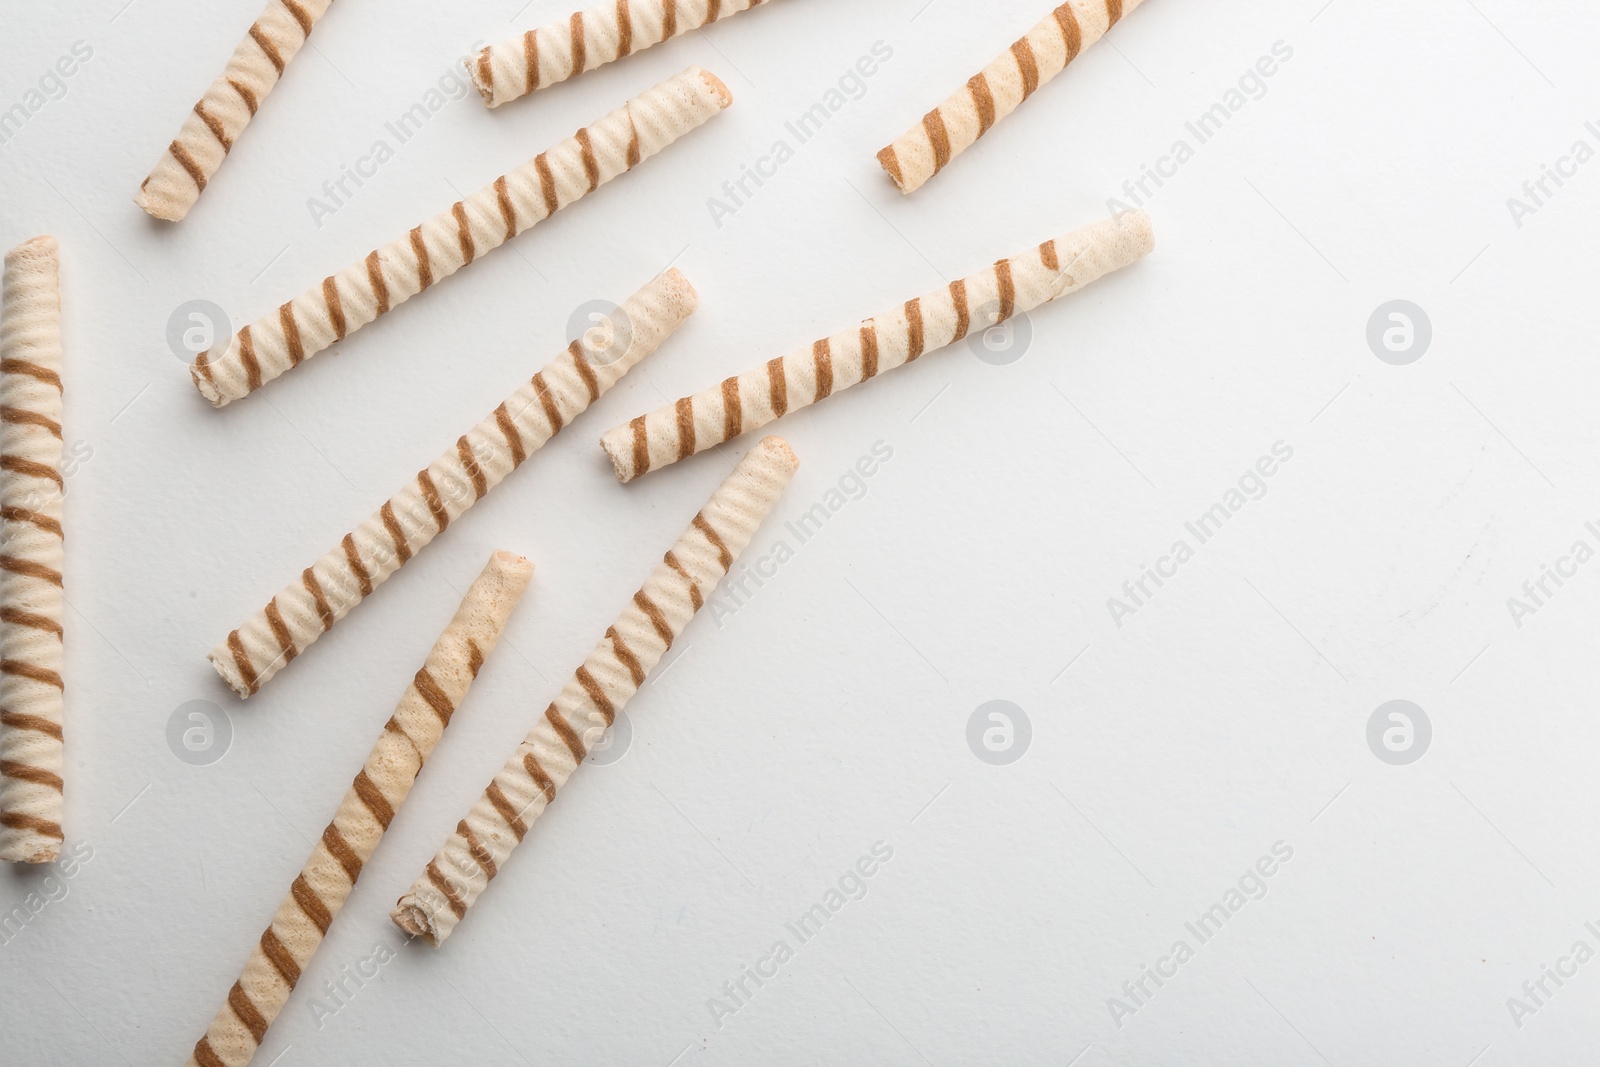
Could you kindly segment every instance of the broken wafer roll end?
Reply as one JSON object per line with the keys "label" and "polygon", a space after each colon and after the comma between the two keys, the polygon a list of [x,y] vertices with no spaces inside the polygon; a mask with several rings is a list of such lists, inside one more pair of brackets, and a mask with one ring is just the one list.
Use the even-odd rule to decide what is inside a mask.
{"label": "broken wafer roll end", "polygon": [[493,109],[510,100],[497,98],[494,87],[491,67],[492,59],[492,47],[485,47],[474,54],[463,59],[463,63],[470,80],[488,108]]}
{"label": "broken wafer roll end", "polygon": [[391,921],[402,931],[411,937],[421,939],[431,947],[437,948],[440,944],[439,931],[430,911],[419,904],[411,902],[413,897],[409,894],[399,900],[390,914]]}
{"label": "broken wafer roll end", "polygon": [[712,73],[701,68],[695,67],[694,71],[700,78],[721,109],[726,109],[731,106],[733,99],[731,92],[723,81]]}
{"label": "broken wafer roll end", "polygon": [[476,614],[483,616],[484,621],[494,620],[489,624],[492,632],[498,633],[531,582],[535,569],[534,564],[526,558],[506,550],[496,550],[477,581],[482,595],[477,599],[470,597],[463,604],[457,621],[463,623],[473,621],[470,616]]}
{"label": "broken wafer roll end", "polygon": [[155,219],[171,222],[182,221],[197,201],[199,193],[194,180],[187,171],[183,171],[168,149],[152,173],[144,179],[134,197],[135,204]]}
{"label": "broken wafer roll end", "polygon": [[209,353],[199,353],[189,369],[192,381],[198,392],[216,409],[227,405],[231,398],[225,396],[212,379],[209,370]]}
{"label": "broken wafer roll end", "polygon": [[904,195],[908,195],[920,186],[908,186],[895,149],[892,145],[879,151],[877,158],[880,165],[892,180],[899,191]]}

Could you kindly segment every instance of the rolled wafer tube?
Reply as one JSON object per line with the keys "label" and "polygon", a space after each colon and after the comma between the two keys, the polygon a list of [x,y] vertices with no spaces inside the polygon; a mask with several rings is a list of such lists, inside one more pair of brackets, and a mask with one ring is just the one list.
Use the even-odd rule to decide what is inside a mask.
{"label": "rolled wafer tube", "polygon": [[400,490],[364,522],[209,653],[209,661],[240,698],[248,698],[568,424],[665,340],[695,310],[696,294],[686,278],[673,268],[628,299],[610,324],[614,333],[604,338],[591,331],[545,367]]}
{"label": "rolled wafer tube", "polygon": [[487,106],[494,108],[570,78],[654,46],[686,32],[763,4],[768,0],[616,0],[481,49],[466,67]]}
{"label": "rolled wafer tube", "polygon": [[4,258],[3,309],[0,313],[0,861],[47,863],[57,859],[63,839],[63,585],[62,366],[58,245],[53,237],[41,236],[12,249]]}
{"label": "rolled wafer tube", "polygon": [[748,544],[799,466],[786,442],[769,436],[747,455],[713,495],[537,723],[412,888],[390,913],[398,928],[435,946],[447,939],[584,758],[588,750],[641,685]]}
{"label": "rolled wafer tube", "polygon": [[135,202],[153,217],[176,222],[185,218],[263,102],[307,40],[317,21],[323,16],[333,0],[272,0],[238,45],[225,68],[188,115],[180,131],[135,195]]}
{"label": "rolled wafer tube", "polygon": [[221,356],[199,355],[190,369],[196,388],[218,408],[245,396],[413,296],[639,164],[730,105],[732,97],[720,80],[702,69],[691,68],[639,96],[592,125],[346,269],[238,332]]}
{"label": "rolled wafer tube", "polygon": [[986,329],[1077,290],[1108,273],[1135,262],[1154,247],[1150,218],[1142,211],[1125,213],[1083,228],[903,305],[895,310],[664,407],[608,431],[600,440],[623,483],[765,425],[776,419],[965,338],[972,329]]}
{"label": "rolled wafer tube", "polygon": [[1059,5],[1027,34],[947,100],[878,155],[880,163],[905,195],[916,191],[1068,65],[1082,51],[1094,43],[1143,0],[1070,0]]}
{"label": "rolled wafer tube", "polygon": [[358,878],[489,655],[494,651],[509,617],[530,582],[534,567],[524,558],[504,551],[495,552],[409,685],[331,821],[251,955],[205,1035],[197,1043],[188,1062],[193,1067],[244,1067],[253,1056],[355,885]]}

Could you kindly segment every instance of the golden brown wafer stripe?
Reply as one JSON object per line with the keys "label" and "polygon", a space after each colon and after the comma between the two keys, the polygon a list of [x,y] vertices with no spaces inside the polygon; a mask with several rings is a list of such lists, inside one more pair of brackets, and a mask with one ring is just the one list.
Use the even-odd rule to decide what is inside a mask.
{"label": "golden brown wafer stripe", "polygon": [[723,482],[526,737],[409,892],[399,900],[390,916],[401,929],[436,946],[448,937],[575,770],[587,752],[638,689],[746,547],[796,471],[799,462],[785,442],[772,436],[759,443]]}
{"label": "golden brown wafer stripe", "polygon": [[892,311],[607,431],[600,441],[623,482],[729,440],[966,337],[973,328],[984,329],[1077,290],[1112,271],[1131,264],[1154,248],[1151,222],[1144,212],[1129,212],[1087,226],[907,303]]}
{"label": "golden brown wafer stripe", "polygon": [[[693,312],[697,297],[688,280],[674,268],[656,278],[624,303],[616,318],[617,340],[608,347],[589,337],[576,342],[440,455],[362,523],[209,653],[209,660],[242,699],[256,691],[436,537],[663,342]],[[618,354],[623,328],[627,333],[627,349]]]}
{"label": "golden brown wafer stripe", "polygon": [[63,636],[64,600],[62,514],[64,482],[59,469],[63,450],[59,265],[59,249],[53,237],[36,237],[5,255],[0,316],[0,861],[46,863],[57,859],[63,839]]}
{"label": "golden brown wafer stripe", "polygon": [[[196,387],[213,405],[221,407],[246,395],[368,323],[538,223],[666,147],[728,106],[732,99],[719,79],[698,68],[691,68],[639,96],[586,129],[285,304],[281,308],[240,330],[224,353],[202,355],[190,370]],[[337,294],[337,323],[330,294]],[[510,204],[513,223],[507,222],[506,204]]]}
{"label": "golden brown wafer stripe", "polygon": [[1003,54],[878,155],[879,162],[905,195],[916,191],[1044,85],[1061,73],[1080,52],[1100,39],[1125,14],[1137,7],[1143,0],[1069,0],[1055,8]]}
{"label": "golden brown wafer stripe", "polygon": [[195,1046],[189,1064],[243,1067],[250,1061],[330,927],[454,713],[468,693],[483,662],[494,651],[509,617],[530,582],[533,564],[509,552],[496,552],[472,586],[400,701],[332,819],[254,950],[206,1033]]}
{"label": "golden brown wafer stripe", "polygon": [[272,0],[241,40],[225,68],[188,115],[179,132],[135,196],[136,203],[155,218],[178,222],[187,215],[259,108],[306,41],[317,21],[323,16],[333,0]]}

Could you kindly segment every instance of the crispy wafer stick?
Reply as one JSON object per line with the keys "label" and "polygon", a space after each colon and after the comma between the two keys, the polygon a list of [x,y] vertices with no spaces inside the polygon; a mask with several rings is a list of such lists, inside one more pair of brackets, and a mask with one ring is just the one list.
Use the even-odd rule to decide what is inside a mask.
{"label": "crispy wafer stick", "polygon": [[390,914],[397,927],[436,946],[447,939],[584,758],[588,750],[641,685],[748,544],[799,466],[787,443],[770,436],[752,450],[721,485],[530,732],[423,874]]}
{"label": "crispy wafer stick", "polygon": [[466,66],[487,106],[494,108],[708,24],[763,4],[768,0],[615,0],[589,10],[573,12],[569,17],[484,48]]}
{"label": "crispy wafer stick", "polygon": [[691,68],[639,96],[601,120],[351,266],[238,332],[225,352],[214,359],[202,353],[190,369],[199,391],[218,408],[245,396],[413,296],[647,159],[728,106],[732,98],[719,79],[699,68]]}
{"label": "crispy wafer stick", "polygon": [[324,14],[333,0],[270,0],[264,12],[251,26],[220,75],[194,108],[150,175],[143,181],[134,201],[153,217],[177,222],[185,218],[263,102],[307,40],[315,24]]}
{"label": "crispy wafer stick", "polygon": [[0,861],[48,863],[57,859],[63,839],[63,590],[62,361],[58,247],[55,238],[43,235],[13,249],[4,258],[3,309],[0,313]]}
{"label": "crispy wafer stick", "polygon": [[209,661],[240,698],[249,697],[553,437],[664,341],[693,312],[697,297],[687,279],[673,268],[628,299],[610,324],[613,332],[608,341],[592,331],[545,367],[386,502],[377,511],[209,653]]}
{"label": "crispy wafer stick", "polygon": [[608,431],[600,440],[623,483],[765,425],[778,418],[965,338],[972,329],[984,330],[1079,289],[1110,272],[1133,263],[1154,248],[1150,219],[1144,212],[1128,212],[1083,228],[906,304],[897,309],[710,388]]}
{"label": "crispy wafer stick", "polygon": [[189,1062],[192,1067],[243,1067],[249,1062],[353,889],[359,876],[489,655],[493,652],[512,611],[529,584],[534,566],[520,556],[501,551],[492,556],[405,692],[335,814],[251,955],[204,1037],[197,1042]]}
{"label": "crispy wafer stick", "polygon": [[1116,23],[1140,4],[1141,0],[1070,0],[1061,4],[978,75],[878,155],[879,162],[905,195],[916,191],[1068,65],[1084,49],[1096,42]]}

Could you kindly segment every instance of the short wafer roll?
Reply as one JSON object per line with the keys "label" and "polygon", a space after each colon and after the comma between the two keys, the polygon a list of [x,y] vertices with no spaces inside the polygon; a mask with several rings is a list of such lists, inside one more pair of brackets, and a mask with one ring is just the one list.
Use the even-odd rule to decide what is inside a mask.
{"label": "short wafer roll", "polygon": [[768,515],[799,465],[785,441],[769,436],[750,452],[717,490],[521,744],[416,883],[390,913],[397,927],[436,946],[447,939],[586,755],[710,595]]}
{"label": "short wafer roll", "polygon": [[63,839],[63,596],[62,356],[58,245],[53,237],[43,236],[14,248],[4,257],[3,308],[0,312],[0,861],[47,863],[57,859]]}
{"label": "short wafer roll", "polygon": [[623,483],[763,426],[780,417],[965,338],[973,330],[983,330],[1077,290],[1108,273],[1135,262],[1154,247],[1150,218],[1143,211],[1123,213],[1060,237],[844,331],[607,431],[601,442]]}
{"label": "short wafer roll", "polygon": [[185,119],[184,124],[136,195],[135,202],[153,217],[180,222],[196,203],[234,145],[333,0],[272,0],[241,40],[225,68]]}
{"label": "short wafer roll", "polygon": [[241,975],[188,1061],[191,1067],[243,1067],[250,1061],[355,885],[358,878],[489,655],[493,653],[511,613],[529,584],[534,568],[526,559],[504,551],[494,554],[409,685],[331,821],[250,956]]}
{"label": "short wafer roll", "polygon": [[1119,20],[1139,5],[1142,0],[1069,0],[1055,8],[1025,36],[937,108],[878,155],[879,162],[905,195],[916,191],[1068,65],[1080,52],[1100,39]]}
{"label": "short wafer roll", "polygon": [[245,396],[408,299],[639,164],[727,107],[732,98],[720,80],[698,68],[691,68],[639,96],[586,129],[482,189],[240,331],[221,355],[200,354],[190,369],[196,388],[218,408]]}
{"label": "short wafer roll", "polygon": [[249,697],[371,593],[655,349],[690,315],[696,304],[695,290],[680,272],[672,268],[627,300],[614,318],[610,338],[581,337],[391,497],[378,510],[209,653],[209,661],[240,698]]}
{"label": "short wafer roll", "polygon": [[601,5],[497,43],[481,50],[467,64],[468,72],[487,105],[493,108],[653,46],[687,32],[763,4],[768,0],[613,0]]}

